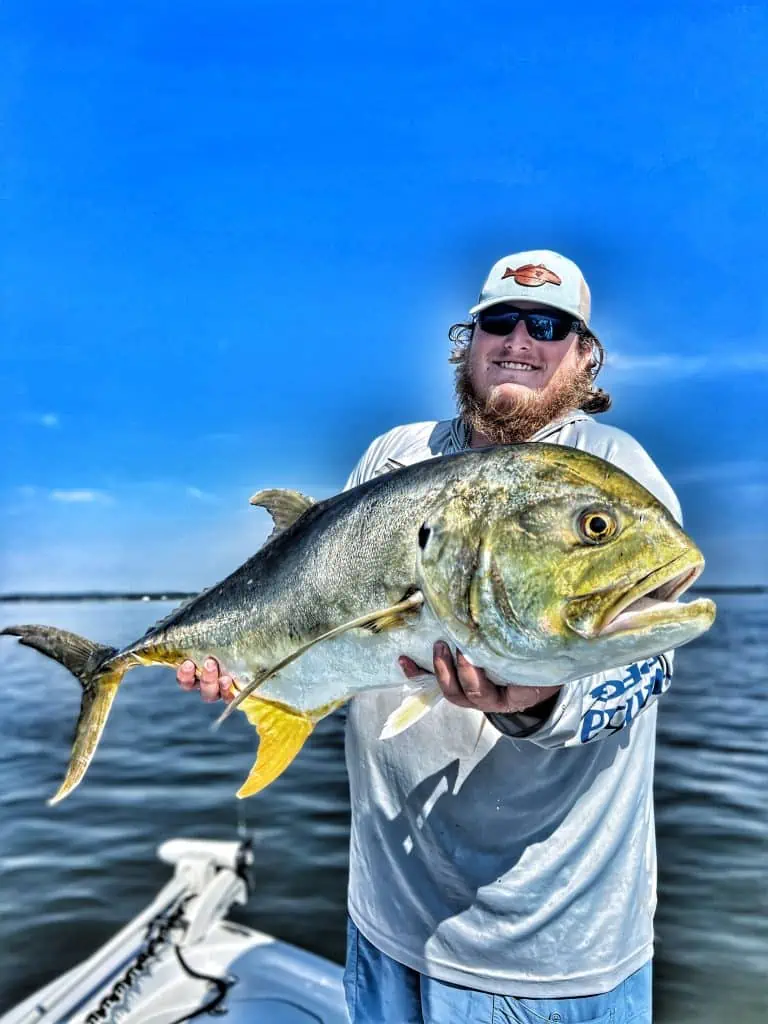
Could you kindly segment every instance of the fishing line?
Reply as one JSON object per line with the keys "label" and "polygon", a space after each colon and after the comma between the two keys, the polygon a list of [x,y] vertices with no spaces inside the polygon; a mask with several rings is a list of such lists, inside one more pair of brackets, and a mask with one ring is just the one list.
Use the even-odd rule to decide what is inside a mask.
{"label": "fishing line", "polygon": [[245,808],[245,800],[237,800],[237,818],[236,829],[237,835],[241,842],[246,842],[250,840],[249,829]]}
{"label": "fishing line", "polygon": [[237,800],[237,819],[236,830],[240,845],[236,856],[235,872],[245,885],[248,899],[253,895],[253,881],[250,870],[254,858],[253,853],[254,840],[247,819],[245,807],[245,800]]}

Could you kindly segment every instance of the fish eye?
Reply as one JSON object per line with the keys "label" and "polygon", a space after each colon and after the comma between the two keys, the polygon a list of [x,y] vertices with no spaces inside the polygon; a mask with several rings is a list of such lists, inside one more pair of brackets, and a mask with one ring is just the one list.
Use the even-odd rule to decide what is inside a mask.
{"label": "fish eye", "polygon": [[605,510],[590,509],[580,514],[578,521],[578,530],[582,539],[592,544],[598,544],[603,543],[613,537],[617,529],[617,522],[614,516]]}

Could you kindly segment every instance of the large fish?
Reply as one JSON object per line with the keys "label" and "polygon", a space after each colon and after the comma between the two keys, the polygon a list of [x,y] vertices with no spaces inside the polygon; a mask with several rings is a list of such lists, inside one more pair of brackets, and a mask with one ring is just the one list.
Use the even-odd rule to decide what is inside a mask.
{"label": "large fish", "polygon": [[[211,655],[235,678],[238,694],[223,717],[239,706],[260,734],[257,760],[237,796],[249,796],[272,782],[292,761],[319,720],[360,691],[404,685],[398,655],[429,665],[434,641],[445,638],[499,682],[554,685],[674,648],[697,637],[713,623],[716,608],[710,600],[676,601],[704,568],[701,553],[657,499],[624,472],[595,456],[568,447],[531,443],[448,455],[400,469],[317,504],[294,491],[263,490],[250,501],[271,511],[276,529],[264,546],[232,575],[179,608],[136,641],[120,651],[50,626],[11,626],[2,631],[66,666],[82,684],[82,703],[67,774],[51,803],[61,800],[84,778],[124,673],[137,665],[178,666],[187,658],[199,664]],[[409,690],[381,734],[390,738],[422,717],[441,696],[432,678],[418,690]]]}

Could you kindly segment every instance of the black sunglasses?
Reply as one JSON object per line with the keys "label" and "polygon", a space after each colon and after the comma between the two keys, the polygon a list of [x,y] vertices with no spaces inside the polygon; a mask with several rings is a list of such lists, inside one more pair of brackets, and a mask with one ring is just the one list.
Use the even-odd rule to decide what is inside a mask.
{"label": "black sunglasses", "polygon": [[479,312],[477,316],[478,325],[484,332],[498,336],[505,336],[512,333],[521,319],[524,321],[528,333],[531,338],[538,341],[562,341],[572,332],[582,335],[585,331],[584,325],[578,319],[574,319],[572,315],[549,308],[545,309],[519,309],[513,306],[502,304],[493,306]]}

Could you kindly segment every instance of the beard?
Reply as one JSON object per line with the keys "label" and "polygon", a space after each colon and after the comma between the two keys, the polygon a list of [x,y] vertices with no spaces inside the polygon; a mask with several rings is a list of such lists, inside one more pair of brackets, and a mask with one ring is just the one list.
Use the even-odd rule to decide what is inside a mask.
{"label": "beard", "polygon": [[511,397],[494,386],[485,400],[478,396],[472,383],[467,350],[457,364],[455,374],[455,391],[459,413],[469,431],[483,434],[492,445],[520,443],[527,440],[544,427],[567,412],[580,408],[592,394],[593,382],[589,369],[585,366],[572,370],[560,366],[545,387],[539,389],[521,390]]}

